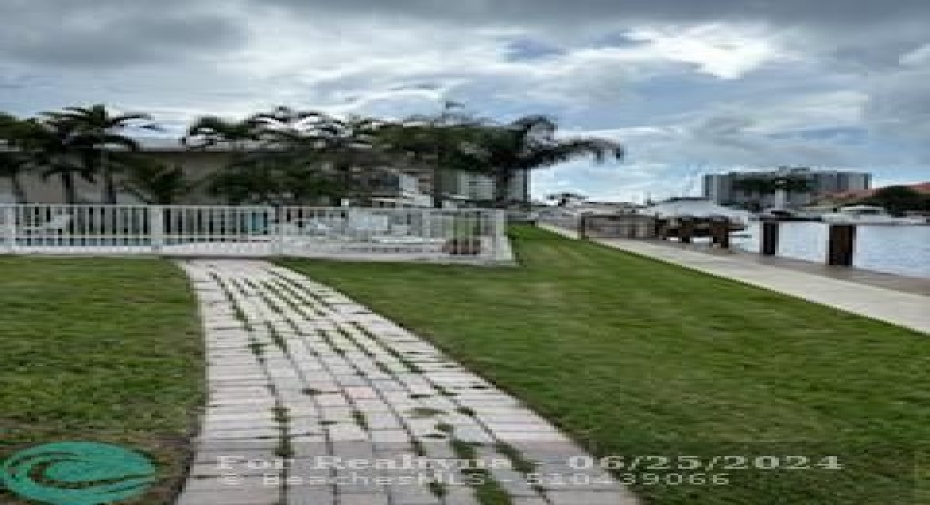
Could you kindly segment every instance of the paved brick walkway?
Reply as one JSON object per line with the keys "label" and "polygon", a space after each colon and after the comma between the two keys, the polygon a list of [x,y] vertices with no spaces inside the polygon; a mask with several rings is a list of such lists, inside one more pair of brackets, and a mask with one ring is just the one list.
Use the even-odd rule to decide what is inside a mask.
{"label": "paved brick walkway", "polygon": [[201,307],[207,346],[209,396],[193,468],[178,505],[363,505],[478,505],[497,493],[508,494],[513,505],[633,505],[637,500],[595,466],[584,470],[590,458],[555,428],[514,399],[452,361],[425,341],[338,293],[299,274],[260,261],[199,260],[182,263],[194,285]]}

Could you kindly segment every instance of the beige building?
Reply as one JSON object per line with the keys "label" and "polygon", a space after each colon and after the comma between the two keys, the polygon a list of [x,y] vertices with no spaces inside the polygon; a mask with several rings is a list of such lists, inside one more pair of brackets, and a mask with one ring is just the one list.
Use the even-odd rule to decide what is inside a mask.
{"label": "beige building", "polygon": [[[182,166],[188,181],[204,181],[230,163],[233,153],[226,147],[217,147],[202,149],[190,149],[171,139],[144,139],[143,145],[146,156],[155,158],[167,166]],[[399,169],[386,168],[394,177],[389,179],[388,186],[379,188],[373,202],[378,206],[432,207],[432,189],[433,169],[409,167]],[[493,194],[493,182],[485,176],[463,173],[452,174],[443,186],[445,206],[457,206],[472,201],[490,200]],[[66,202],[60,178],[54,175],[44,178],[36,174],[28,174],[20,178],[29,203],[60,204]],[[100,180],[92,182],[75,175],[75,192],[79,203],[98,203],[103,201],[103,186]],[[223,204],[222,200],[207,194],[204,184],[189,193],[178,203],[195,204]],[[528,201],[528,176],[522,175],[514,180],[511,190],[512,200]],[[0,203],[15,203],[14,192],[9,178],[0,178]],[[117,186],[117,202],[121,204],[138,204],[142,203],[135,195],[121,188],[119,174],[116,174]]]}
{"label": "beige building", "polygon": [[[198,180],[214,173],[229,162],[231,154],[224,150],[188,150],[179,145],[175,147],[154,145],[145,147],[146,155],[159,160],[169,166],[183,166],[186,176],[191,180]],[[28,174],[20,178],[29,203],[59,204],[66,202],[60,177],[55,175],[44,178],[38,174]],[[102,201],[103,186],[99,179],[92,183],[75,174],[75,190],[79,203],[98,203]],[[14,192],[9,178],[0,178],[0,203],[15,203]],[[133,204],[142,203],[138,198],[126,191],[119,189],[120,185],[117,181],[118,193],[118,204]],[[189,194],[187,203],[216,203],[202,191]],[[118,174],[115,179],[119,181]]]}

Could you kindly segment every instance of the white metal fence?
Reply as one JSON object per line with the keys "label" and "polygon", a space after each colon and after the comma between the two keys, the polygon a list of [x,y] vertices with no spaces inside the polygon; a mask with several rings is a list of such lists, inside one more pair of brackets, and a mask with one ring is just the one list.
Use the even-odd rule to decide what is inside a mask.
{"label": "white metal fence", "polygon": [[504,211],[480,209],[428,209],[272,207],[254,206],[149,206],[127,205],[30,205],[0,205],[0,254],[81,254],[98,255],[155,254],[173,256],[273,256],[278,255],[327,258],[363,259],[507,261],[511,257],[505,233]]}

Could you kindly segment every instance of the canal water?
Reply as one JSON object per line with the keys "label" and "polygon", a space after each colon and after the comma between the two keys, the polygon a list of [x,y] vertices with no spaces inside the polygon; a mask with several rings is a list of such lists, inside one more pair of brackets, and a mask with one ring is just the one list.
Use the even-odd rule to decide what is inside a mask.
{"label": "canal water", "polygon": [[[930,226],[879,226],[859,225],[857,231],[854,254],[854,266],[858,268],[913,277],[930,278]],[[780,230],[778,256],[821,263],[825,263],[827,251],[828,225],[817,222],[781,222]],[[760,223],[753,223],[745,233],[749,236],[732,239],[735,246],[751,252],[758,253],[760,246]]]}

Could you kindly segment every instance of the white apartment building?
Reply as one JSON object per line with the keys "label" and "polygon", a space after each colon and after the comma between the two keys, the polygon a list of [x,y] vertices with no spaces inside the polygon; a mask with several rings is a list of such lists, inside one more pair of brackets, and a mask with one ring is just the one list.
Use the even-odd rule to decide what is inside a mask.
{"label": "white apartment building", "polygon": [[[798,207],[811,204],[818,195],[841,192],[871,189],[872,177],[871,173],[834,170],[815,170],[805,167],[794,168],[784,167],[775,170],[738,172],[732,172],[721,174],[708,174],[703,177],[703,196],[719,205],[745,207],[758,202],[763,208],[780,207]],[[807,179],[811,188],[809,192],[758,194],[750,194],[738,188],[738,181],[758,177],[770,178],[789,177]]]}

